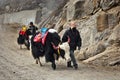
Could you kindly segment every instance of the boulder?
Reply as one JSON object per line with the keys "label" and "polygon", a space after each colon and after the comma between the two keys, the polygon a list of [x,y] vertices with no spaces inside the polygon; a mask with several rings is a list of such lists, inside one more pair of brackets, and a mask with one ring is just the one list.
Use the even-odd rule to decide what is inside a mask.
{"label": "boulder", "polygon": [[85,12],[88,16],[90,14],[94,14],[100,9],[99,4],[100,6],[100,0],[86,0],[84,5],[85,11]]}
{"label": "boulder", "polygon": [[119,45],[120,43],[120,35],[119,37],[120,33],[120,24],[116,26],[113,31],[108,40],[109,44],[113,45],[114,44]]}
{"label": "boulder", "polygon": [[100,42],[96,45],[94,45],[88,46],[88,47],[81,50],[80,49],[80,53],[77,55],[77,57],[79,60],[84,60],[99,54],[105,51],[106,49],[106,47],[104,43]]}
{"label": "boulder", "polygon": [[100,32],[101,32],[107,28],[108,28],[108,16],[105,12],[101,12],[97,18],[97,31]]}
{"label": "boulder", "polygon": [[119,5],[120,0],[102,0],[100,1],[100,5],[102,9],[102,10],[106,11],[106,10],[110,9],[115,6]]}
{"label": "boulder", "polygon": [[67,20],[76,19],[82,18],[85,14],[84,13],[84,6],[85,0],[70,0],[69,4],[68,2],[67,11]]}
{"label": "boulder", "polygon": [[108,19],[108,25],[110,29],[112,29],[117,25],[119,24],[120,20],[120,6],[116,6],[118,7],[115,7],[107,11]]}

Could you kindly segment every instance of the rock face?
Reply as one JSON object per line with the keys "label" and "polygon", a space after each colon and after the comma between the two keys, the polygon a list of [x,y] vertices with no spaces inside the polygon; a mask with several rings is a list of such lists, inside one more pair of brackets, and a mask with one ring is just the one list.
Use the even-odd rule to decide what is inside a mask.
{"label": "rock face", "polygon": [[113,31],[108,40],[110,44],[110,41],[113,41],[112,45],[114,43],[118,43],[119,45],[120,35],[119,37],[120,33],[120,24],[116,26],[113,30]]}
{"label": "rock face", "polygon": [[[1,15],[0,22],[1,23],[18,23],[27,24],[31,21],[36,22],[34,23],[38,24],[43,21],[47,18],[48,18],[51,13],[55,10],[62,4],[64,0],[0,0],[0,14],[2,14],[4,15]],[[9,14],[6,14],[7,13]],[[2,19],[3,18],[5,19]]]}
{"label": "rock face", "polygon": [[70,0],[69,4],[68,2],[67,11],[67,20],[79,18],[82,16],[84,16],[84,9],[83,5],[85,1],[86,0]]}
{"label": "rock face", "polygon": [[26,25],[31,21],[35,21],[37,10],[31,10],[29,11],[24,11],[16,13],[8,14],[4,14],[4,19],[3,23],[5,24],[10,23],[17,23],[26,24]]}
{"label": "rock face", "polygon": [[[81,60],[88,59],[84,62],[88,61],[92,61],[93,60],[96,65],[96,61],[102,60],[103,56],[108,55],[109,52],[111,53],[115,51],[109,51],[109,50],[109,47],[113,46],[111,45],[116,45],[116,47],[118,47],[120,42],[119,42],[120,40],[118,36],[115,34],[119,34],[119,27],[118,27],[120,23],[120,1],[118,0],[70,0],[66,6],[67,7],[66,14],[67,21],[71,19],[77,19],[77,27],[81,35],[82,39],[82,47],[80,52],[78,56],[77,56],[79,60]],[[62,18],[56,26],[57,28],[55,29],[60,29],[57,27],[62,27],[59,24],[63,24],[61,23]],[[69,25],[68,26],[66,22],[66,24],[64,24],[62,28],[65,29],[67,29]],[[60,35],[64,33],[64,30],[60,32]],[[104,66],[105,65],[110,64],[105,62]],[[100,63],[99,64],[99,65],[104,63],[104,61]],[[111,55],[114,59],[116,58],[112,55]],[[108,60],[110,59],[106,58],[107,61],[110,61]],[[91,58],[93,59],[89,59],[89,58]],[[108,57],[110,57],[109,55]],[[112,57],[111,58],[112,60]],[[98,58],[100,59],[97,59]]]}
{"label": "rock face", "polygon": [[68,2],[68,6],[67,9],[68,7],[67,12],[68,10],[67,14],[68,20],[71,19],[77,18],[81,18],[86,15],[92,15],[99,11],[100,9],[104,11],[108,10],[116,6],[119,6],[120,4],[120,0],[70,0],[69,4]]}
{"label": "rock face", "polygon": [[97,12],[99,10],[100,6],[100,0],[86,0],[85,5],[84,3],[85,13],[88,14],[93,14]]}
{"label": "rock face", "polygon": [[120,5],[120,0],[101,0],[100,3],[100,5],[103,10],[107,10],[115,6]]}
{"label": "rock face", "polygon": [[5,13],[8,12],[6,13],[17,12],[23,10],[29,10],[38,8],[47,7],[47,9],[51,10],[56,9],[59,5],[60,4],[64,1],[62,0],[0,0],[0,11],[1,13]]}
{"label": "rock face", "polygon": [[97,31],[100,32],[101,30],[101,32],[107,28],[108,28],[108,17],[106,13],[104,12],[100,14],[97,18]]}

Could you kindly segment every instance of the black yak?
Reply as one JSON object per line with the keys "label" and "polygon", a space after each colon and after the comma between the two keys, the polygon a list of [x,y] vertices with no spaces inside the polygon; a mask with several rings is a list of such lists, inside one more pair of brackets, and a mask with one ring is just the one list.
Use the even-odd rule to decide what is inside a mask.
{"label": "black yak", "polygon": [[[55,59],[56,60],[58,60],[60,56],[65,59],[64,54],[65,56],[65,51],[63,49],[59,48],[60,41],[61,43],[60,37],[57,32],[53,29],[49,29],[47,32],[47,29],[45,35],[44,33],[44,38],[41,33],[42,38],[40,38],[40,41],[36,42],[34,42],[34,40],[35,36],[34,35],[31,39],[31,46],[33,57],[37,60],[35,61],[40,63],[40,65],[42,65],[40,61],[39,57],[41,57],[45,55],[45,58],[46,62],[51,62],[52,64],[51,65],[54,70],[56,69]],[[40,33],[35,34],[38,35],[39,34],[40,36]],[[55,56],[56,54],[56,58]]]}
{"label": "black yak", "polygon": [[19,35],[17,39],[17,43],[20,45],[20,49],[22,49],[22,46],[23,44],[27,47],[28,51],[30,46],[29,39],[29,35],[31,35],[31,32],[28,30],[27,30],[26,26],[23,26],[21,30],[19,31]]}
{"label": "black yak", "polygon": [[[40,41],[34,41],[36,36],[38,35],[38,37],[40,33],[37,33],[31,37],[31,51],[33,56],[36,61],[36,63],[37,65],[39,61],[41,67],[42,65],[42,64],[40,60],[40,57],[43,57],[45,53],[44,47]],[[40,37],[40,39],[41,39],[41,38]]]}

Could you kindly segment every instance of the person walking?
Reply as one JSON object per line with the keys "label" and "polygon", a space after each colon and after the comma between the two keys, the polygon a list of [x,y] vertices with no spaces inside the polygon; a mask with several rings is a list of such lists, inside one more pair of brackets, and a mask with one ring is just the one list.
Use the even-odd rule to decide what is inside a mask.
{"label": "person walking", "polygon": [[34,22],[30,22],[30,25],[28,30],[31,32],[31,35],[34,35],[38,29],[33,23]]}
{"label": "person walking", "polygon": [[[77,46],[79,51],[82,43],[81,42],[81,37],[78,30],[76,29],[76,25],[75,21],[70,21],[69,26],[70,28],[67,30],[65,32],[62,38],[62,44],[64,42],[68,42],[69,43],[70,51],[69,49],[70,54],[70,58],[71,58],[67,63],[67,67],[73,67],[76,69],[78,69],[78,65],[76,59],[74,55],[74,51],[76,50]],[[73,64],[73,66],[71,64],[71,60]]]}

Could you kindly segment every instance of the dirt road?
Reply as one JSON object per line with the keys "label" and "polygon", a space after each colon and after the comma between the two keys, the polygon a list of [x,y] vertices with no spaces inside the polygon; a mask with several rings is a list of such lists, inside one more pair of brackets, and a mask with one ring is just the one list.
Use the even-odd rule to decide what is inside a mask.
{"label": "dirt road", "polygon": [[57,68],[56,70],[52,70],[51,65],[50,63],[45,63],[44,58],[42,58],[43,67],[38,66],[40,65],[35,64],[32,56],[31,55],[30,51],[28,51],[25,47],[21,50],[20,51],[19,47],[16,42],[17,35],[16,30],[4,27],[5,28],[1,28],[0,26],[0,80],[120,80],[120,72],[118,71],[108,70],[101,68],[96,68],[92,66],[84,65],[86,64],[79,63],[79,68],[80,69],[76,70],[69,68],[66,67],[66,62],[64,61],[58,61],[57,64]]}

